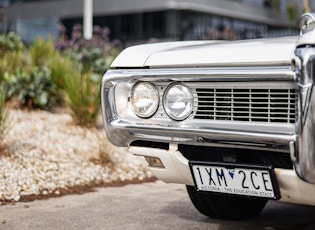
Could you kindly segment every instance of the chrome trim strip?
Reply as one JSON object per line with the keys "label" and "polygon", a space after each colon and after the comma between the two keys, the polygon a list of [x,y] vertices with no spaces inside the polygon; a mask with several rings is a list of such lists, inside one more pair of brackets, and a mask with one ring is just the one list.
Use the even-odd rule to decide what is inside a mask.
{"label": "chrome trim strip", "polygon": [[292,71],[291,66],[270,66],[254,67],[224,67],[202,68],[176,68],[154,69],[111,69],[107,71],[104,75],[103,81],[113,81],[128,78],[128,80],[133,80],[154,81],[158,80],[162,77],[164,81],[181,81],[185,78],[185,81],[216,82],[220,79],[220,82],[225,81],[248,81],[249,77],[253,81],[293,81],[295,76]]}

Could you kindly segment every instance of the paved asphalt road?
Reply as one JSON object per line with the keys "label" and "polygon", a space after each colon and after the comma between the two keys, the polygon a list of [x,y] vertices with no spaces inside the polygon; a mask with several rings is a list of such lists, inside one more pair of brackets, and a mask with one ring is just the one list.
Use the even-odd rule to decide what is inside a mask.
{"label": "paved asphalt road", "polygon": [[297,205],[274,202],[269,202],[264,210],[259,216],[254,219],[246,221],[225,221],[208,218],[197,212],[190,202],[183,185],[168,184],[158,181],[157,182],[113,188],[101,188],[94,192],[88,193],[81,195],[69,195],[63,197],[25,203],[20,202],[15,205],[8,205],[0,206],[0,220],[7,222],[5,223],[0,223],[0,230],[29,229],[123,229],[131,230],[152,229],[214,229],[218,230],[257,229],[271,230],[276,229],[290,229],[294,230],[299,229],[315,229],[315,207]]}

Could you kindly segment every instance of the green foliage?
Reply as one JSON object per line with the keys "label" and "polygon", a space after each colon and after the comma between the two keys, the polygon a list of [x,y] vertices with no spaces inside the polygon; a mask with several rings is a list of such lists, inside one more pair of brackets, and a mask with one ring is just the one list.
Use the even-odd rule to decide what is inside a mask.
{"label": "green foliage", "polygon": [[12,32],[11,32],[7,34],[0,34],[0,56],[8,52],[13,52],[13,51],[17,52],[22,51],[23,47],[24,47],[22,42],[19,36]]}
{"label": "green foliage", "polygon": [[10,52],[3,54],[3,56],[4,57],[0,58],[0,83],[4,82],[3,81],[5,72],[12,73],[10,74],[14,73],[16,68],[21,68],[27,70],[28,72],[30,68],[31,68],[29,56],[22,52]]}
{"label": "green foliage", "polygon": [[95,122],[98,113],[100,108],[100,77],[91,73],[87,73],[81,74],[77,69],[70,74],[65,75],[64,84],[65,93],[67,97],[69,106],[73,112],[73,117],[76,123],[80,125],[90,125]]}
{"label": "green foliage", "polygon": [[24,46],[19,36],[12,32],[11,32],[7,34],[0,34],[0,83],[4,82],[3,81],[5,71],[6,72],[12,72],[14,71],[16,67],[26,67],[27,65],[27,57],[22,53]]}
{"label": "green foliage", "polygon": [[48,61],[52,59],[53,59],[56,54],[56,52],[54,48],[54,45],[52,41],[47,41],[42,38],[39,38],[35,41],[34,41],[30,47],[29,52],[34,66],[43,66],[47,65]]}
{"label": "green foliage", "polygon": [[[114,58],[106,51],[104,47],[93,46],[92,44],[81,42],[81,46],[66,51],[65,53],[70,55],[72,63],[71,72],[63,70],[64,74],[63,75],[63,88],[66,95],[68,104],[73,113],[72,115],[76,123],[80,125],[88,125],[94,124],[100,108],[100,79],[101,77],[109,67]],[[67,63],[67,67],[71,65]],[[55,69],[61,68],[60,64],[59,67]],[[62,72],[59,69],[57,72]]]}
{"label": "green foliage", "polygon": [[70,57],[67,56],[55,55],[55,57],[49,61],[48,68],[50,69],[51,73],[51,79],[54,84],[60,89],[64,89],[64,80],[66,75],[69,76],[70,76],[74,68],[74,64]]}
{"label": "green foliage", "polygon": [[7,125],[8,113],[5,109],[5,94],[3,89],[1,87],[0,92],[0,143],[1,143],[4,137],[5,133],[7,130]]}
{"label": "green foliage", "polygon": [[280,0],[264,0],[264,3],[265,7],[270,8],[275,10],[279,10],[280,8]]}
{"label": "green foliage", "polygon": [[296,3],[290,2],[292,3],[288,3],[286,8],[289,22],[290,22],[291,26],[297,26],[297,23],[299,15],[299,7],[298,3]]}
{"label": "green foliage", "polygon": [[93,72],[96,73],[103,75],[107,70],[110,66],[114,59],[114,57],[112,56],[102,56],[98,58],[94,60],[93,59],[92,66]]}
{"label": "green foliage", "polygon": [[[73,113],[73,117],[76,123],[82,125],[89,125],[96,121],[100,106],[100,78],[108,68],[119,52],[118,48],[112,48],[108,39],[93,41],[85,41],[81,39],[76,43],[64,41],[65,43],[62,49],[57,50],[51,40],[38,39],[31,44],[28,49],[23,49],[23,45],[19,37],[13,34],[0,35],[0,83],[4,85],[6,97],[9,99],[13,97],[18,99],[19,103],[23,106],[30,108],[52,109],[56,105],[60,105],[61,93],[63,93],[65,99]],[[10,37],[9,41],[5,36]]]}
{"label": "green foliage", "polygon": [[113,60],[111,56],[105,55],[102,49],[98,47],[88,46],[86,46],[79,50],[74,50],[72,53],[72,59],[76,62],[81,63],[82,74],[83,73],[87,73],[91,71],[95,73],[102,74],[106,71]]}
{"label": "green foliage", "polygon": [[4,84],[7,97],[17,96],[20,103],[24,106],[31,108],[37,108],[48,109],[55,104],[56,94],[56,86],[52,82],[50,78],[50,71],[45,67],[33,67],[30,73],[29,73],[24,70],[17,68],[14,74],[6,73],[4,77],[5,83]]}

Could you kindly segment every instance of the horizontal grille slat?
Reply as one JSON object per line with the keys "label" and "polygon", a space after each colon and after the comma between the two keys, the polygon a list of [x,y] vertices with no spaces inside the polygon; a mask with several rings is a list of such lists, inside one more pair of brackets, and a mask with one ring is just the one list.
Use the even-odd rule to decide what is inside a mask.
{"label": "horizontal grille slat", "polygon": [[[288,103],[284,104],[284,103],[275,102],[273,103],[274,107],[276,105],[278,106],[274,108],[281,108],[282,105],[286,105],[282,108],[287,109],[287,106],[293,106],[296,104],[294,103]],[[233,106],[239,108],[240,108],[244,107],[242,108],[249,108],[246,105],[250,104],[247,102],[241,102],[243,103],[236,102],[238,103],[232,102],[228,102],[230,103],[237,104]],[[262,103],[256,103],[252,105],[256,107],[254,108],[261,108],[267,103],[260,102]],[[199,108],[208,107],[208,105],[199,105]],[[199,103],[208,103],[205,101],[199,101]],[[221,105],[217,105],[218,108]],[[228,107],[230,107],[229,105]],[[267,106],[266,108],[268,108]]]}
{"label": "horizontal grille slat", "polygon": [[295,89],[277,89],[273,88],[269,89],[233,88],[197,88],[196,92],[198,104],[195,110],[195,114],[194,119],[220,120],[243,121],[267,122],[294,123],[296,114],[296,93]]}
{"label": "horizontal grille slat", "polygon": [[[274,115],[287,115],[287,113],[285,112],[274,112],[273,114],[275,118],[276,116]],[[265,114],[267,113],[265,112],[251,112],[257,115],[260,114],[266,115]],[[235,111],[232,113],[237,114],[242,114],[245,112],[241,111]],[[216,111],[214,110],[205,110],[202,112],[207,112],[212,113]]]}

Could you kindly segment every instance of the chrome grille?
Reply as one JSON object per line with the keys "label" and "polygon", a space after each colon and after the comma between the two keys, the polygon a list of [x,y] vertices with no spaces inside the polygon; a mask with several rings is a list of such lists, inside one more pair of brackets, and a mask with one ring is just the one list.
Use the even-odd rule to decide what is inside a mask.
{"label": "chrome grille", "polygon": [[196,88],[196,90],[198,105],[196,109],[194,119],[221,120],[257,122],[270,122],[291,123],[295,122],[296,111],[295,107],[296,103],[296,93],[295,89],[282,89],[268,88],[264,89],[254,88]]}

